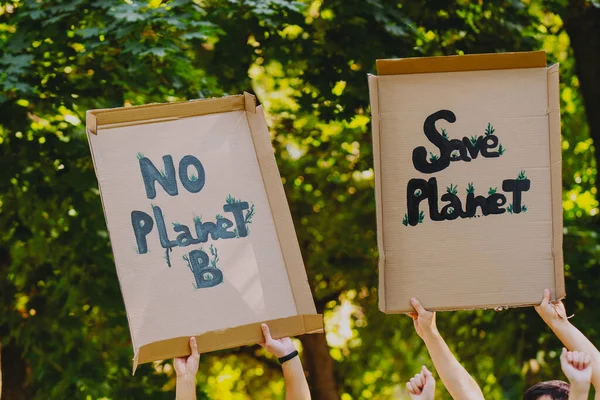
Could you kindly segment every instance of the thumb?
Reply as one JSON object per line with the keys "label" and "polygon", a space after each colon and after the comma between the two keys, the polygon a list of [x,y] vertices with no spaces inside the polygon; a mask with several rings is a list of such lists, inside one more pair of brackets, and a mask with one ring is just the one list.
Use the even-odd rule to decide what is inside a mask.
{"label": "thumb", "polygon": [[199,355],[197,342],[195,337],[193,335],[190,339],[191,354],[193,358],[199,359],[200,355]]}
{"label": "thumb", "polygon": [[425,365],[424,367],[423,365],[422,370],[426,377],[429,377],[433,378],[433,376],[431,372],[432,371],[429,371]]}
{"label": "thumb", "polygon": [[417,312],[420,315],[426,312],[426,311],[419,301],[415,298],[412,298],[411,300],[411,304],[413,307]]}
{"label": "thumb", "polygon": [[422,371],[425,377],[425,386],[428,387],[434,387],[435,385],[435,380],[431,372],[424,366],[422,367]]}
{"label": "thumb", "polygon": [[263,324],[265,323],[261,324],[261,328],[263,333],[264,339],[265,337],[265,342],[268,342],[272,340],[272,339],[269,328],[268,328],[267,324]]}
{"label": "thumb", "polygon": [[569,362],[567,358],[567,352],[566,348],[563,347],[562,350],[560,357],[561,366],[562,366],[564,372],[564,369],[567,365],[568,367]]}
{"label": "thumb", "polygon": [[544,292],[542,301],[540,305],[541,306],[545,306],[549,304],[550,302],[550,293],[549,289],[545,289]]}

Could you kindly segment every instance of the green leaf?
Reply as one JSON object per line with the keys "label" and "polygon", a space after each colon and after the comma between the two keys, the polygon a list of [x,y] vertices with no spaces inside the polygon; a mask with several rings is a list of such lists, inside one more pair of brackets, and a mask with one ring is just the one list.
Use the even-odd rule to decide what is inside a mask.
{"label": "green leaf", "polygon": [[152,55],[160,58],[164,58],[169,50],[169,49],[162,47],[158,47],[154,48],[148,49],[147,50],[141,53],[140,52],[140,56]]}
{"label": "green leaf", "polygon": [[109,15],[113,16],[116,19],[121,21],[130,22],[142,21],[146,17],[142,14],[137,11],[141,8],[134,3],[133,5],[125,4],[120,5],[114,8],[109,11]]}
{"label": "green leaf", "polygon": [[76,34],[80,36],[84,39],[88,39],[90,38],[99,36],[100,32],[100,28],[96,27],[90,27],[82,29],[76,31]]}

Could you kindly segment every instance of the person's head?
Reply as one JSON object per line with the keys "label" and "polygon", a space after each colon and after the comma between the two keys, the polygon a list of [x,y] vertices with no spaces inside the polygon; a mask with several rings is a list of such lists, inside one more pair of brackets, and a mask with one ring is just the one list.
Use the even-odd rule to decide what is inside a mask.
{"label": "person's head", "polygon": [[523,400],[568,400],[570,389],[570,385],[564,381],[554,380],[550,381],[541,382],[529,388],[523,396]]}

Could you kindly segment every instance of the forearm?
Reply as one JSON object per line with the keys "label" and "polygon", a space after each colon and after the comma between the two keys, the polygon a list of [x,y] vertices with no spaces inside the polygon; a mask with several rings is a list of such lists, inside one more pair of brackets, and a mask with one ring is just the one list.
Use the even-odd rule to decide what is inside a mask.
{"label": "forearm", "polygon": [[571,384],[570,389],[570,391],[568,400],[586,400],[588,399],[590,387],[589,382],[586,383],[588,384],[578,385]]}
{"label": "forearm", "polygon": [[[600,392],[600,353],[591,341],[573,325],[567,319],[561,319],[551,324],[550,327],[566,348],[571,351],[579,351],[587,354],[591,357],[592,363],[592,381],[597,393]],[[595,398],[600,398],[597,394]]]}
{"label": "forearm", "polygon": [[456,400],[476,399],[480,400],[484,398],[481,390],[476,382],[454,356],[442,337],[436,332],[427,335],[424,339],[425,343],[439,376],[450,394]]}
{"label": "forearm", "polygon": [[283,363],[282,366],[286,390],[286,400],[309,400],[311,397],[307,381],[301,363],[300,358],[297,356],[290,360]]}
{"label": "forearm", "polygon": [[195,377],[189,377],[177,377],[176,388],[176,400],[196,400],[196,386]]}

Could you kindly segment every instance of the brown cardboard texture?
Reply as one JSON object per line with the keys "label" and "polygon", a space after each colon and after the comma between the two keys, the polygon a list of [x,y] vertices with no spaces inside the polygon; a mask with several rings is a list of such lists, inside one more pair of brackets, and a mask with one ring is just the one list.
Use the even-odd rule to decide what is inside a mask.
{"label": "brown cardboard texture", "polygon": [[372,119],[379,254],[379,307],[385,313],[401,313],[413,311],[409,300],[416,297],[429,310],[448,310],[529,306],[539,304],[544,288],[550,289],[553,300],[565,297],[562,244],[561,152],[558,65],[546,67],[544,52],[532,52],[377,61],[379,76],[368,76]]}
{"label": "brown cardboard texture", "polygon": [[277,168],[263,111],[252,94],[178,103],[158,104],[87,112],[87,130],[134,348],[134,371],[137,364],[189,355],[188,337],[196,336],[200,353],[259,342],[263,339],[260,324],[267,321],[275,338],[323,331],[323,319],[316,312],[288,205]]}

